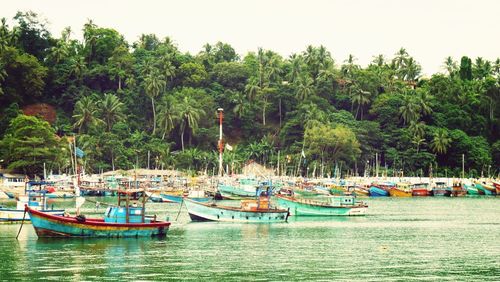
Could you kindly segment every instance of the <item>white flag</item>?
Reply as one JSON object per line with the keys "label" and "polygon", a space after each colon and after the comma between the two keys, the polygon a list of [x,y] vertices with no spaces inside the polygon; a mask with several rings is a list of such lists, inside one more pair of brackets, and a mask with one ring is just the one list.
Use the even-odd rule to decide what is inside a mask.
{"label": "white flag", "polygon": [[232,149],[234,148],[227,143],[225,145],[226,150],[230,151],[234,150]]}

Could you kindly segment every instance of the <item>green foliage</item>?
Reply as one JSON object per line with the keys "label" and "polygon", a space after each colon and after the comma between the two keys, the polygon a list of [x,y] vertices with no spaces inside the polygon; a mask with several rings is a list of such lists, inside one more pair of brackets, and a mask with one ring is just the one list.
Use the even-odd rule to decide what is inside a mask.
{"label": "green foliage", "polygon": [[[145,167],[150,154],[150,167],[174,167],[197,172],[207,172],[217,166],[217,149],[218,129],[216,108],[224,107],[224,139],[236,149],[224,154],[224,161],[237,171],[249,158],[268,165],[277,165],[277,151],[289,156],[287,172],[296,171],[297,162],[305,143],[310,165],[343,163],[343,170],[362,171],[367,163],[373,164],[374,155],[394,170],[404,170],[406,175],[426,174],[431,164],[450,171],[461,166],[461,156],[465,155],[467,168],[479,172],[492,164],[498,167],[498,141],[500,137],[500,59],[493,61],[463,56],[459,64],[450,56],[443,61],[446,74],[435,74],[428,78],[421,78],[421,65],[402,47],[390,59],[378,54],[367,67],[359,65],[353,54],[337,65],[325,46],[308,46],[303,51],[284,58],[275,52],[259,48],[240,57],[234,48],[226,43],[206,44],[196,56],[180,50],[169,36],[162,39],[153,34],[144,34],[130,45],[117,30],[97,26],[91,19],[83,25],[83,41],[71,38],[71,29],[65,28],[58,39],[47,31],[45,21],[32,12],[16,14],[12,29],[4,18],[0,24],[0,133],[5,141],[13,137],[5,130],[25,106],[35,103],[49,103],[57,109],[57,119],[53,125],[59,136],[78,134],[77,141],[87,154],[83,163],[88,171]],[[64,170],[70,162],[65,153],[52,157],[51,167]],[[31,162],[26,158],[13,160],[7,147],[1,149],[7,164],[22,169],[21,161]],[[34,167],[28,164],[25,168],[38,172]]]}
{"label": "green foliage", "polygon": [[61,165],[60,160],[60,156],[63,152],[59,142],[56,138],[54,129],[46,122],[34,117],[22,115],[18,115],[16,118],[12,119],[6,133],[1,141],[2,157],[7,164],[8,162],[8,168],[18,170],[30,175],[43,173],[43,164],[46,163],[49,169],[54,168]]}

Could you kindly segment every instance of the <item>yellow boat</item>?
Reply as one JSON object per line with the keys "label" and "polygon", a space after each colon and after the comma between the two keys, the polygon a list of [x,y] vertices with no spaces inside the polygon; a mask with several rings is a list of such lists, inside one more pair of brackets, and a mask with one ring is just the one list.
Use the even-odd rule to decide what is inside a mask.
{"label": "yellow boat", "polygon": [[391,197],[411,197],[412,195],[412,191],[409,186],[411,185],[408,183],[397,183],[396,186],[389,189],[389,193]]}

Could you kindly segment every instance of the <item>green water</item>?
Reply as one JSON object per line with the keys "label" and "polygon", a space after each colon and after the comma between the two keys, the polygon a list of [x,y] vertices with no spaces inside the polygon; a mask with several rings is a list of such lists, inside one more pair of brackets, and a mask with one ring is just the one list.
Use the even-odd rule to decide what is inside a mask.
{"label": "green water", "polygon": [[[14,238],[20,225],[0,225],[0,280],[29,280],[40,279],[64,281],[145,280],[258,280],[288,281],[293,280],[327,280],[350,281],[384,280],[395,281],[423,280],[446,281],[500,281],[500,199],[491,197],[463,198],[392,198],[367,199],[370,206],[366,217],[308,218],[291,218],[288,223],[264,224],[191,223],[184,208],[178,219],[174,221],[180,205],[152,203],[148,205],[150,211],[164,218],[169,216],[173,223],[166,239],[72,239],[56,240],[38,239],[31,225],[25,225],[17,242]],[[73,201],[55,201],[55,207],[72,207]],[[86,203],[84,212],[91,213],[95,210],[93,203]],[[1,202],[5,205],[14,205],[14,202]],[[105,210],[101,204],[100,213]]]}

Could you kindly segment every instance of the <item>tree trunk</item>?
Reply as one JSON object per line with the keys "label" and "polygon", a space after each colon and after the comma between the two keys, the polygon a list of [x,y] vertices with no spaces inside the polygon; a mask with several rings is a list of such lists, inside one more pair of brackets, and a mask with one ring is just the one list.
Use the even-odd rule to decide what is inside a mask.
{"label": "tree trunk", "polygon": [[266,124],[266,116],[265,118],[266,114],[265,116],[266,112],[266,107],[267,101],[268,100],[264,99],[263,112],[262,116],[263,122],[264,127]]}
{"label": "tree trunk", "polygon": [[121,78],[122,77],[118,76],[118,90],[121,91]]}
{"label": "tree trunk", "polygon": [[156,130],[156,115],[155,108],[154,99],[155,98],[151,97],[152,108],[153,112],[153,128],[152,135],[154,135]]}
{"label": "tree trunk", "polygon": [[182,127],[181,130],[181,143],[182,151],[184,151],[184,133],[185,131]]}
{"label": "tree trunk", "polygon": [[279,123],[280,129],[281,131],[282,123],[282,101],[280,97],[279,102]]}

